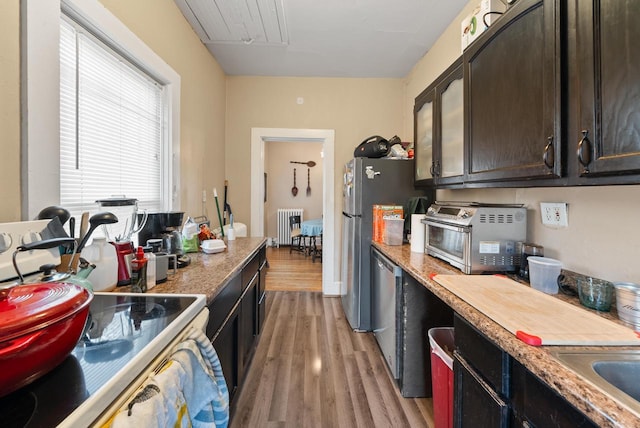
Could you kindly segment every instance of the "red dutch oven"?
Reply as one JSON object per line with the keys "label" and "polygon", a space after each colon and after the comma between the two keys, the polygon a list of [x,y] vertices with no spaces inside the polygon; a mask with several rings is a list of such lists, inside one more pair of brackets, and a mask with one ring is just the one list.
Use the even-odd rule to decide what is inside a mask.
{"label": "red dutch oven", "polygon": [[93,295],[88,290],[75,284],[58,282],[19,285],[6,289],[0,290],[0,368],[0,396],[6,395],[32,382],[62,363],[74,348],[83,333]]}

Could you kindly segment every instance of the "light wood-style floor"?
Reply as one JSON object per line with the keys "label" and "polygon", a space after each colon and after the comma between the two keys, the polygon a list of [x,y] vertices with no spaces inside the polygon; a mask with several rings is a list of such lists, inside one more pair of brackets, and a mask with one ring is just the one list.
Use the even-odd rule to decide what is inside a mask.
{"label": "light wood-style floor", "polygon": [[266,291],[303,291],[322,292],[322,265],[321,261],[317,259],[314,263],[311,257],[295,251],[290,253],[288,245],[279,248],[273,247],[268,247],[266,255],[269,265],[266,277]]}
{"label": "light wood-style floor", "polygon": [[413,427],[433,427],[432,399],[403,399],[391,377],[372,333],[356,333],[351,330],[343,312],[340,298],[327,297],[315,292],[272,292],[268,293],[269,312],[247,376],[235,400],[231,416],[231,427]]}

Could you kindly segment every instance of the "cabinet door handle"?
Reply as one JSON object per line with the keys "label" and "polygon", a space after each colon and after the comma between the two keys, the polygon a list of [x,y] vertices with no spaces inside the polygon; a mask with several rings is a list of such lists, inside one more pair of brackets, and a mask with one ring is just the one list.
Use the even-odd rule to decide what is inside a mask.
{"label": "cabinet door handle", "polygon": [[578,144],[577,155],[579,163],[584,167],[583,173],[588,173],[589,171],[588,166],[591,162],[592,149],[591,148],[591,143],[588,137],[588,130],[582,130],[582,138]]}
{"label": "cabinet door handle", "polygon": [[440,165],[439,161],[435,161],[434,166],[434,176],[439,176],[440,174]]}
{"label": "cabinet door handle", "polygon": [[432,177],[435,177],[435,162],[432,162],[430,169],[430,173]]}
{"label": "cabinet door handle", "polygon": [[554,166],[554,155],[553,136],[549,136],[548,139],[547,145],[545,147],[543,155],[543,161],[545,165],[547,168],[552,169]]}

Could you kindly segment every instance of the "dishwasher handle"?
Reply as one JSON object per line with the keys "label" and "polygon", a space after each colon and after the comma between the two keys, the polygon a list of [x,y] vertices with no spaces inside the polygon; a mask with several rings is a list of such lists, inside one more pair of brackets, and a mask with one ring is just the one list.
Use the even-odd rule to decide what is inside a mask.
{"label": "dishwasher handle", "polygon": [[391,261],[381,253],[374,249],[374,259],[380,269],[384,269],[393,273],[394,277],[398,278],[402,278],[402,269]]}

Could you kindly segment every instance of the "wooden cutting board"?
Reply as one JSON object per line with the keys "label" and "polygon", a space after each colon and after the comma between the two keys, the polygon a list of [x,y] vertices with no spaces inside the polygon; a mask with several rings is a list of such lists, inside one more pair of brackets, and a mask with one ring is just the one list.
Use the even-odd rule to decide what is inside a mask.
{"label": "wooden cutting board", "polygon": [[631,329],[599,316],[587,310],[563,301],[500,275],[434,275],[432,279],[528,344],[537,346],[544,345],[615,346],[640,345],[640,335]]}

